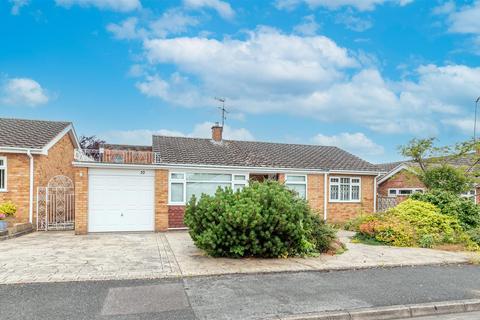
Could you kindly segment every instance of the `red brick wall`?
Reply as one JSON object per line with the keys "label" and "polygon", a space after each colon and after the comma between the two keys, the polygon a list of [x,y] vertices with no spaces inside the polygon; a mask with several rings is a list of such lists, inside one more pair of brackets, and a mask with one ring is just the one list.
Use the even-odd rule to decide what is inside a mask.
{"label": "red brick wall", "polygon": [[7,158],[7,192],[0,192],[0,203],[7,201],[12,201],[17,207],[17,212],[15,215],[15,221],[20,222],[28,222],[29,220],[29,165],[29,157],[25,154],[0,154],[0,156]]}
{"label": "red brick wall", "polygon": [[425,188],[424,184],[422,183],[416,175],[409,171],[405,170],[402,170],[396,174],[388,179],[378,186],[377,190],[378,194],[384,196],[388,196],[388,189],[393,188]]}
{"label": "red brick wall", "polygon": [[184,222],[183,221],[185,209],[185,206],[176,205],[174,206],[172,205],[168,207],[169,227],[170,228],[185,228]]}
{"label": "red brick wall", "polygon": [[[56,175],[65,175],[69,177],[73,180],[74,174],[74,170],[72,164],[74,153],[74,145],[68,133],[48,151],[48,155],[34,155],[34,190],[33,194],[34,198],[33,207],[33,224],[36,224],[36,200],[37,188],[40,186],[47,186],[49,180]],[[0,154],[7,157],[7,192],[0,192],[0,203],[9,200],[16,204],[18,209],[15,217],[15,221],[20,222],[28,222],[29,218],[29,199],[30,177],[29,179],[30,161],[27,154]]]}

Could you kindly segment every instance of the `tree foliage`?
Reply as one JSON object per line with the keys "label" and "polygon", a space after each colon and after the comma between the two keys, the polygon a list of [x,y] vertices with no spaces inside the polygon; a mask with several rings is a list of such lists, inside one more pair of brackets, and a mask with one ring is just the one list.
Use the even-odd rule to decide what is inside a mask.
{"label": "tree foliage", "polygon": [[[435,138],[429,138],[425,139],[413,139],[407,144],[400,147],[400,153],[405,157],[411,158],[418,166],[417,170],[413,169],[428,189],[438,189],[459,194],[467,191],[473,188],[474,183],[478,175],[477,170],[480,159],[476,152],[478,144],[473,141],[462,142],[451,146],[445,146],[439,147],[434,144]],[[467,156],[468,155],[470,159],[469,163],[462,166],[455,166],[451,165],[456,159]]]}
{"label": "tree foliage", "polygon": [[81,148],[84,149],[99,149],[101,146],[102,145],[106,143],[104,140],[98,138],[94,135],[92,136],[81,136],[79,140]]}

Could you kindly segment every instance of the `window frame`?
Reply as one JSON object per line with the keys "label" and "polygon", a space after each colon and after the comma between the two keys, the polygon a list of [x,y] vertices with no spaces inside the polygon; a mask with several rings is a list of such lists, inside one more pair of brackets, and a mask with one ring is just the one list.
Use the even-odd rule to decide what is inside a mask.
{"label": "window frame", "polygon": [[[168,192],[168,205],[186,205],[187,201],[187,182],[204,183],[211,183],[215,182],[222,183],[230,183],[230,187],[235,191],[235,186],[240,186],[240,185],[244,187],[248,185],[249,175],[248,173],[234,173],[228,172],[206,171],[169,171]],[[231,175],[231,181],[216,181],[200,180],[196,180],[188,181],[187,176],[189,174],[214,174]],[[178,183],[183,185],[183,201],[172,201],[172,184]],[[183,175],[183,179],[175,179],[171,176],[175,174],[179,174]],[[242,176],[245,178],[242,180],[235,180],[235,176]]]}
{"label": "window frame", "polygon": [[[361,203],[362,201],[362,178],[359,176],[329,176],[328,184],[329,202],[340,203]],[[343,178],[348,178],[349,180],[349,195],[350,199],[348,200],[341,200],[340,197],[340,193],[341,179]],[[332,194],[331,189],[332,185],[334,185],[338,186],[338,199],[332,199]],[[352,200],[352,188],[354,186],[359,186],[358,199]],[[357,179],[360,181],[357,183],[352,183],[352,179]],[[332,182],[332,179],[338,179],[338,182]]]}
{"label": "window frame", "polygon": [[8,166],[7,161],[7,157],[5,156],[0,156],[0,160],[3,160],[3,165],[0,165],[0,170],[3,170],[4,172],[4,185],[2,189],[0,186],[0,192],[7,192],[8,188],[7,177],[8,176],[7,172]]}
{"label": "window frame", "polygon": [[[422,193],[426,190],[423,188],[389,188],[387,191],[388,197],[398,197],[407,196],[407,197],[416,192],[422,192]],[[401,194],[398,192],[402,190],[404,190],[408,191],[409,190],[413,192],[410,194]],[[392,191],[395,190],[395,194],[392,194],[391,191]]]}
{"label": "window frame", "polygon": [[[288,185],[305,185],[305,200],[308,200],[308,175],[304,174],[285,174],[285,179],[284,184],[288,189]],[[290,181],[289,183],[288,179],[289,175],[291,177],[295,176],[296,177],[303,177],[305,178],[304,181]]]}
{"label": "window frame", "polygon": [[[465,193],[460,194],[460,197],[467,199],[469,199],[473,198],[474,203],[477,204],[477,190],[478,189],[474,188]],[[473,190],[473,195],[472,193]]]}

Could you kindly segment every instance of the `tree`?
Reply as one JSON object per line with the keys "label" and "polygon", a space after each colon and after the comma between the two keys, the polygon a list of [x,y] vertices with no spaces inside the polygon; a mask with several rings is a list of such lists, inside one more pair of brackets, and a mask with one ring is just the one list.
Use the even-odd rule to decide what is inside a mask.
{"label": "tree", "polygon": [[[480,162],[480,158],[476,151],[479,145],[478,142],[471,140],[455,144],[456,145],[438,147],[434,145],[435,138],[428,138],[424,139],[411,139],[408,144],[399,147],[400,153],[404,156],[412,159],[413,162],[417,164],[419,169],[415,172],[428,189],[438,189],[451,192],[458,194],[469,190],[473,187],[474,179],[478,176],[476,166]],[[472,154],[470,163],[462,167],[453,167],[450,163],[456,159],[463,157],[468,154]]]}
{"label": "tree", "polygon": [[101,145],[105,144],[105,141],[100,139],[93,135],[94,136],[81,136],[80,139],[80,145],[82,149],[98,149],[102,146]]}

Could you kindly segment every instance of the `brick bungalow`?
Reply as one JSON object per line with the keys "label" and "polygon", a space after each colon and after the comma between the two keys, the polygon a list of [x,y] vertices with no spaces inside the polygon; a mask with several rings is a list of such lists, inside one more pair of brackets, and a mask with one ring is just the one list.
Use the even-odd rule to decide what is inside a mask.
{"label": "brick bungalow", "polygon": [[[383,173],[377,178],[378,184],[377,188],[378,192],[378,195],[382,197],[396,197],[400,200],[404,199],[415,192],[423,192],[427,189],[415,173],[416,164],[411,161],[403,161],[376,165],[378,171]],[[471,153],[459,158],[446,158],[443,162],[456,167],[463,168],[467,168],[472,166],[476,160],[476,158],[473,153]],[[477,203],[480,203],[480,185],[461,196],[471,199]]]}
{"label": "brick bungalow", "polygon": [[80,147],[73,126],[70,122],[43,121],[0,118],[0,203],[9,200],[18,206],[15,221],[19,223],[36,223],[35,211],[37,200],[37,191],[39,187],[47,186],[51,179],[58,176],[62,176],[74,179],[74,168],[72,164],[74,157],[74,150]]}
{"label": "brick bungalow", "polygon": [[75,168],[75,228],[77,235],[92,232],[125,231],[165,231],[171,229],[184,228],[183,219],[185,204],[192,195],[211,194],[219,187],[231,187],[236,190],[242,188],[251,180],[275,179],[296,191],[309,202],[312,208],[330,222],[341,222],[362,212],[375,212],[377,167],[337,147],[310,145],[224,140],[221,125],[212,127],[212,139],[204,139],[179,137],[153,136],[151,146],[106,145],[98,150],[88,150],[76,153]]}

